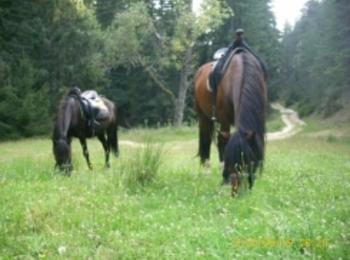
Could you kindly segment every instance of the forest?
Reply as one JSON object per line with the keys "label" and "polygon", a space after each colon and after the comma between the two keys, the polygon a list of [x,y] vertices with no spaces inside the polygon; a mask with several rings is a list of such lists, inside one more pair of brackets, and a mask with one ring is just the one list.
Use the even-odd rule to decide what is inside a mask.
{"label": "forest", "polygon": [[0,4],[0,140],[50,134],[54,115],[59,101],[73,85],[84,89],[94,89],[116,102],[119,109],[121,127],[179,125],[190,123],[196,119],[193,103],[193,75],[200,65],[211,60],[213,53],[219,48],[227,46],[233,41],[236,28],[245,29],[245,39],[251,47],[268,65],[269,101],[281,100],[288,106],[295,106],[303,117],[315,113],[326,118],[342,108],[350,94],[350,17],[350,6],[347,0],[308,1],[303,10],[302,18],[293,27],[287,24],[283,32],[277,29],[274,15],[271,10],[271,0],[204,0],[202,13],[193,13],[191,0],[157,0],[151,1],[133,0],[38,0],[33,1],[3,0]]}

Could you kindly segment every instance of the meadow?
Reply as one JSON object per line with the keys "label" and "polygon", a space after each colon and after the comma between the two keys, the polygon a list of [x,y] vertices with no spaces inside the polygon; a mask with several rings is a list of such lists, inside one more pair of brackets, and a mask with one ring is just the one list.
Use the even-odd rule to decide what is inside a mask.
{"label": "meadow", "polygon": [[289,139],[267,143],[264,172],[256,181],[252,191],[247,191],[234,198],[230,197],[230,188],[220,186],[221,179],[216,148],[212,146],[210,174],[203,174],[197,154],[197,127],[146,129],[120,131],[120,156],[111,160],[111,169],[104,169],[103,164],[104,159],[102,147],[97,140],[90,140],[88,144],[94,170],[88,171],[78,140],[73,142],[74,170],[70,178],[53,170],[54,163],[49,138],[29,139],[0,143],[0,259],[29,259],[33,258],[56,259],[62,258],[81,259],[254,259],[262,257],[270,259],[346,259],[350,254],[350,200],[350,140],[344,137],[315,137],[309,134],[319,130],[314,121],[308,129]]}

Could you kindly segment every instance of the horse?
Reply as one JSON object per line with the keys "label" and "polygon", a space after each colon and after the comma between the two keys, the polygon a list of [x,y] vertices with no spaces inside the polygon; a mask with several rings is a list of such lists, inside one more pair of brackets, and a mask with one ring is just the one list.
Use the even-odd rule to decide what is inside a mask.
{"label": "horse", "polygon": [[117,108],[115,104],[105,97],[100,97],[108,111],[107,116],[102,120],[98,120],[98,127],[91,128],[88,123],[89,120],[84,112],[83,105],[81,99],[80,94],[71,90],[69,94],[60,101],[55,120],[52,138],[53,146],[53,151],[56,163],[55,167],[68,173],[72,170],[71,153],[71,142],[73,137],[78,138],[82,147],[83,153],[89,169],[93,169],[89,157],[86,139],[96,136],[102,144],[105,154],[105,167],[110,167],[109,158],[110,150],[117,157],[119,153],[118,145],[117,122]]}
{"label": "horse", "polygon": [[[232,184],[232,195],[236,194],[244,179],[241,178],[247,171],[249,187],[251,189],[254,183],[255,173],[258,168],[262,169],[264,156],[265,138],[266,126],[265,128],[267,104],[267,88],[265,75],[262,66],[256,57],[246,50],[242,49],[241,51],[237,52],[228,59],[228,65],[218,86],[216,98],[213,98],[213,93],[207,88],[208,77],[212,70],[213,63],[207,63],[201,66],[194,75],[194,87],[195,105],[198,117],[199,125],[199,152],[200,160],[202,165],[207,163],[210,157],[210,149],[212,138],[214,134],[214,122],[211,118],[213,113],[212,102],[214,99],[216,103],[216,115],[218,124],[220,125],[217,137],[217,143],[219,155],[219,159],[223,167],[222,175],[224,184]],[[230,135],[230,126],[235,125],[235,131],[233,135]]]}

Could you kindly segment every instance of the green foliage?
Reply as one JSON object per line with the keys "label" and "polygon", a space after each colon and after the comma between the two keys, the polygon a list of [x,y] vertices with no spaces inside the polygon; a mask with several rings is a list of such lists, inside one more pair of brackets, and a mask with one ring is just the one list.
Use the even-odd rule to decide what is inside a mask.
{"label": "green foliage", "polygon": [[303,117],[308,116],[313,112],[315,111],[315,107],[313,105],[306,103],[300,103],[297,108],[298,108],[298,110],[300,117]]}
{"label": "green foliage", "polygon": [[34,87],[38,77],[38,71],[35,70],[28,57],[22,57],[19,61],[12,69],[12,74],[10,74],[8,70],[5,81],[4,79],[0,91],[2,97],[0,100],[0,115],[1,119],[0,128],[0,139],[11,138],[15,138],[22,135],[25,136],[30,136],[47,133],[49,128],[48,101],[47,94],[45,93],[45,89],[35,89]]}
{"label": "green foliage", "polygon": [[[106,35],[107,37],[107,51],[112,59],[111,64],[115,66],[121,65],[130,66],[137,64],[139,57],[144,51],[146,56],[145,47],[152,42],[152,38],[154,37],[155,31],[151,17],[148,13],[146,5],[142,3],[137,3],[132,5],[129,9],[117,15],[113,23],[110,27]],[[148,52],[148,54],[152,54],[152,52]]]}
{"label": "green foliage", "polygon": [[348,72],[350,68],[348,61],[349,59],[350,48],[347,43],[350,39],[349,29],[350,27],[349,19],[346,13],[349,12],[349,5],[344,1],[309,1],[304,10],[303,15],[293,30],[287,27],[283,37],[283,62],[281,70],[281,76],[282,96],[291,103],[300,103],[301,113],[306,115],[313,111],[316,111],[326,116],[331,115],[342,107],[342,103],[348,102],[341,97],[346,93],[350,91]]}
{"label": "green foliage", "polygon": [[240,27],[244,28],[246,41],[267,64],[269,73],[269,99],[282,98],[290,105],[297,103],[303,116],[316,111],[328,116],[341,109],[346,102],[343,94],[349,92],[350,80],[348,76],[350,51],[348,44],[350,40],[349,27],[349,7],[345,0],[310,1],[295,28],[286,28],[281,43],[271,8],[271,0],[254,1],[204,0],[200,14],[193,14],[190,0],[173,1],[148,1],[134,0],[34,1],[5,0],[0,3],[0,114],[0,139],[43,134],[48,134],[58,102],[72,85],[77,85],[84,89],[95,89],[118,103],[120,122],[123,126],[167,125],[171,122],[193,121],[195,117],[192,95],[193,74],[200,65],[210,60],[215,50],[233,42],[235,30]]}
{"label": "green foliage", "polygon": [[100,89],[108,80],[105,76],[106,68],[103,64],[103,58],[99,50],[103,47],[101,35],[95,18],[91,10],[87,9],[81,1],[64,0],[59,2],[51,1],[5,1],[0,4],[0,11],[1,15],[0,22],[1,29],[0,42],[0,70],[5,73],[0,76],[0,90],[3,95],[0,101],[0,113],[1,117],[0,130],[0,139],[22,136],[30,136],[48,133],[52,123],[51,119],[59,99],[74,83],[85,89],[89,88]]}
{"label": "green foliage", "polygon": [[[226,28],[230,21],[233,11],[238,10],[234,19],[250,21],[253,12],[263,12],[261,23],[273,33],[274,24],[268,25],[269,16],[265,18],[265,13],[269,15],[268,2],[231,5],[230,1],[204,0],[200,14],[194,14],[191,10],[191,1],[185,0],[177,1],[103,0],[93,1],[89,0],[79,1],[66,0],[58,1],[11,1],[7,0],[0,3],[0,86],[0,92],[4,95],[0,96],[0,139],[43,134],[48,134],[57,105],[62,96],[66,94],[69,88],[76,84],[83,89],[95,89],[117,102],[119,109],[120,123],[125,126],[145,125],[166,125],[173,121],[180,125],[183,120],[192,121],[195,116],[192,99],[187,97],[191,93],[192,79],[194,72],[198,66],[209,60],[207,53],[215,52],[210,43],[220,41],[220,47],[229,43],[232,39],[227,39],[228,32]],[[253,45],[259,42],[263,49],[268,49],[262,40],[253,39]],[[258,31],[262,28],[249,27],[247,22],[246,31]],[[275,35],[270,33],[268,37],[274,40]],[[202,56],[204,45],[207,55]],[[261,33],[256,39],[265,35]]]}
{"label": "green foliage", "polygon": [[[150,84],[156,86],[168,99],[170,105],[174,107],[168,117],[176,117],[176,113],[183,113],[185,107],[178,107],[177,104],[185,103],[187,91],[190,86],[190,82],[189,78],[193,72],[196,64],[196,54],[192,50],[199,36],[206,33],[207,30],[215,30],[221,23],[226,13],[218,1],[212,0],[206,2],[207,7],[204,13],[198,17],[193,14],[190,7],[191,5],[189,1],[179,1],[171,4],[167,1],[156,4],[147,4],[143,2],[132,3],[129,8],[117,14],[113,22],[106,32],[106,49],[110,66],[114,67],[124,67],[134,70],[143,69],[142,73],[148,77],[149,84],[145,84],[148,89]],[[161,117],[160,112],[156,116]],[[174,19],[170,22],[169,17]],[[151,93],[150,98],[154,97]],[[166,23],[169,27],[164,26]],[[180,117],[179,121],[183,122]]]}

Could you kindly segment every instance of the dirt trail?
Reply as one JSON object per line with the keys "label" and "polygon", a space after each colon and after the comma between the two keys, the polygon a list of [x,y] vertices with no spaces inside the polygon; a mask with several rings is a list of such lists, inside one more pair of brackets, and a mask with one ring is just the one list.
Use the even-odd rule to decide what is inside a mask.
{"label": "dirt trail", "polygon": [[[291,137],[296,134],[302,130],[302,126],[306,123],[300,119],[298,115],[294,110],[288,109],[284,107],[278,103],[273,103],[275,104],[271,104],[272,108],[279,111],[281,114],[281,118],[285,125],[280,131],[273,132],[271,133],[267,133],[267,140],[269,141],[280,140],[285,139]],[[118,143],[131,147],[142,147],[146,146],[142,143],[128,140],[123,140]]]}
{"label": "dirt trail", "polygon": [[290,137],[296,134],[302,130],[302,126],[306,123],[300,119],[298,115],[294,110],[288,109],[284,107],[278,103],[275,103],[271,105],[273,109],[278,110],[281,114],[281,118],[285,125],[284,128],[279,131],[270,133],[267,133],[267,140],[269,141],[285,139]]}

